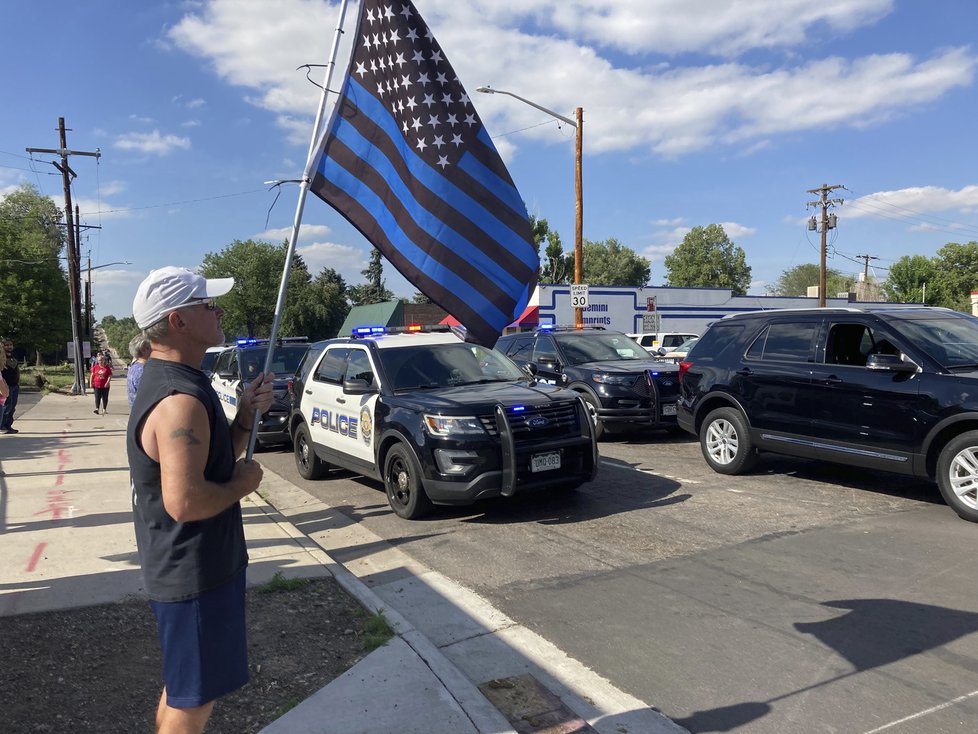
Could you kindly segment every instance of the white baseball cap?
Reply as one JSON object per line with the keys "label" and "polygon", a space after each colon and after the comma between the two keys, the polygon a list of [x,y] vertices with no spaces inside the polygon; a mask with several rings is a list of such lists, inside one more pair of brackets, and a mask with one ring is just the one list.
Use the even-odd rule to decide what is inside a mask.
{"label": "white baseball cap", "polygon": [[218,297],[229,292],[235,283],[233,278],[208,279],[187,269],[169,266],[151,271],[139,286],[133,304],[133,314],[138,327],[144,329],[158,322],[171,312],[194,301]]}

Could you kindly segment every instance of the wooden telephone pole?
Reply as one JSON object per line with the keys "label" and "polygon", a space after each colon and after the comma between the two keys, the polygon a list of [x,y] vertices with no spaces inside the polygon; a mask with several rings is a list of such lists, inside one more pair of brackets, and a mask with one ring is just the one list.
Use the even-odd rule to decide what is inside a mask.
{"label": "wooden telephone pole", "polygon": [[67,237],[68,273],[71,308],[72,335],[75,370],[75,380],[72,390],[72,394],[85,394],[85,383],[82,358],[81,333],[80,278],[80,245],[73,219],[70,187],[71,181],[76,175],[68,163],[68,156],[73,155],[94,156],[97,160],[100,156],[100,149],[93,152],[68,150],[66,140],[66,130],[64,118],[59,116],[59,149],[26,148],[27,153],[45,153],[59,155],[62,163],[51,163],[62,172],[65,202],[65,214]]}
{"label": "wooden telephone pole", "polygon": [[[826,304],[826,263],[827,241],[827,230],[836,227],[836,217],[833,213],[830,218],[827,212],[829,206],[841,205],[844,199],[829,199],[827,195],[836,189],[845,188],[842,184],[830,186],[824,183],[821,187],[809,190],[807,193],[820,194],[820,200],[807,202],[809,206],[821,206],[821,216],[820,228],[821,236],[819,286],[819,306],[823,308]],[[810,225],[809,230],[818,228]]]}

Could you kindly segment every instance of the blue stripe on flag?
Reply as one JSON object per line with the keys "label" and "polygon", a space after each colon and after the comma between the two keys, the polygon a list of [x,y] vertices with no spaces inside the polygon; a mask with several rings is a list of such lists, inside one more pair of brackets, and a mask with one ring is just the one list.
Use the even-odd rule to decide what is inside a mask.
{"label": "blue stripe on flag", "polygon": [[[362,180],[351,174],[328,157],[323,157],[320,166],[320,172],[324,177],[370,212],[392,244],[408,259],[415,263],[424,273],[459,297],[472,302],[481,313],[486,322],[501,332],[516,317],[502,312],[469,283],[461,278],[452,270],[443,265],[419,248],[404,232],[381,198],[363,184]],[[428,263],[434,263],[436,267],[429,267]]]}
{"label": "blue stripe on flag", "polygon": [[[403,155],[404,162],[414,177],[499,242],[529,267],[536,269],[538,257],[534,248],[497,218],[495,214],[430,166],[412,151]],[[403,136],[389,111],[372,95],[351,77],[348,81],[347,99],[353,103],[395,142],[403,141]],[[519,193],[507,182],[490,172],[488,179],[480,182],[504,204],[525,218],[525,210]],[[345,119],[341,117],[337,118],[341,124]],[[353,151],[358,149],[351,145]],[[519,250],[512,248],[518,246]]]}

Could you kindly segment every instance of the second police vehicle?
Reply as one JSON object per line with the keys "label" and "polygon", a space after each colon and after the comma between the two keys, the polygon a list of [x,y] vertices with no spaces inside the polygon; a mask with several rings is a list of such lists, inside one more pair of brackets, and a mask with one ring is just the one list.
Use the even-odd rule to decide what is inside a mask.
{"label": "second police vehicle", "polygon": [[538,382],[498,351],[467,342],[448,329],[409,327],[396,334],[379,327],[354,330],[354,337],[329,340],[296,387],[296,405],[290,421],[297,469],[304,479],[320,479],[331,464],[383,482],[390,507],[401,517],[414,520],[430,511],[433,504],[464,505],[481,499],[542,488],[574,489],[596,476],[598,456],[592,424],[583,401],[574,392]]}
{"label": "second police vehicle", "polygon": [[309,348],[305,337],[287,337],[278,339],[273,347],[267,339],[241,338],[235,344],[226,346],[217,356],[212,365],[211,383],[221,401],[225,415],[229,421],[233,420],[237,412],[239,400],[245,385],[251,381],[263,370],[270,347],[272,350],[272,360],[270,370],[274,373],[273,390],[274,401],[270,409],[259,421],[257,443],[262,446],[289,443],[288,419],[290,408],[286,394],[287,381],[295,372],[298,365]]}

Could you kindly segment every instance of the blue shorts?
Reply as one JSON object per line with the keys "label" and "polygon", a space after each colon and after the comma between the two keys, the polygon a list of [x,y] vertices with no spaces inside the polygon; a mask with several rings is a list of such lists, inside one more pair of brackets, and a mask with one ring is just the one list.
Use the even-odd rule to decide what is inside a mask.
{"label": "blue shorts", "polygon": [[225,585],[189,600],[176,602],[149,601],[157,620],[158,634],[162,651],[167,706],[174,708],[195,708],[217,699],[245,685],[249,679],[245,618],[245,571],[241,570],[237,576]]}

